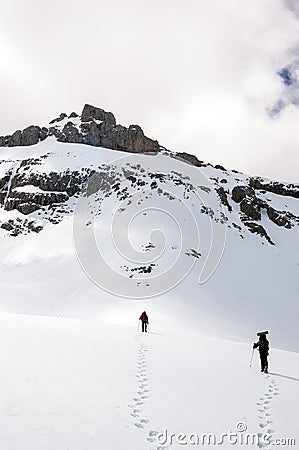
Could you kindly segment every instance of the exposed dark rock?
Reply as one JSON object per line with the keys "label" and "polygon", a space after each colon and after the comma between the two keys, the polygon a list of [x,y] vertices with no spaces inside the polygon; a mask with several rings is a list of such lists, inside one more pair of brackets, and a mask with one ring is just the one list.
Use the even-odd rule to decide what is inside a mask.
{"label": "exposed dark rock", "polygon": [[218,164],[214,166],[216,170],[217,169],[224,171],[227,171],[227,169],[226,169],[221,165]]}
{"label": "exposed dark rock", "polygon": [[79,117],[77,113],[76,112],[72,112],[68,117],[69,118],[74,118]]}
{"label": "exposed dark rock", "polygon": [[104,147],[119,150],[135,153],[155,153],[159,151],[159,146],[158,142],[146,137],[140,127],[136,125],[132,125],[128,128],[124,127],[120,125],[112,126],[109,123],[103,122],[98,125],[100,132],[100,145]]}
{"label": "exposed dark rock", "polygon": [[232,212],[232,208],[228,201],[227,193],[223,187],[221,185],[218,189],[217,187],[216,190],[219,196],[222,203],[227,207],[230,212]]}
{"label": "exposed dark rock", "polygon": [[61,121],[68,116],[66,115],[68,114],[62,113],[61,113],[59,117],[54,119],[49,122],[51,124],[56,123]]}
{"label": "exposed dark rock", "polygon": [[268,192],[272,192],[272,193],[285,196],[289,196],[297,198],[299,198],[299,186],[294,184],[286,184],[278,182],[268,182],[258,177],[253,177],[249,179],[249,184],[252,188],[260,190],[264,190]]}
{"label": "exposed dark rock", "polygon": [[254,222],[244,222],[244,223],[248,228],[251,233],[253,233],[258,234],[266,239],[271,245],[275,245],[274,243],[269,236],[263,226]]}
{"label": "exposed dark rock", "polygon": [[22,204],[18,204],[16,208],[18,211],[25,215],[31,214],[31,213],[36,211],[37,210],[41,207],[33,203],[20,203]]}
{"label": "exposed dark rock", "polygon": [[21,130],[17,130],[17,131],[13,133],[9,140],[8,145],[11,146],[20,146],[22,141],[22,134]]}
{"label": "exposed dark rock", "polygon": [[60,142],[81,143],[82,143],[82,135],[72,122],[68,122],[63,128],[62,132],[57,133],[57,140]]}
{"label": "exposed dark rock", "polygon": [[85,144],[90,145],[97,146],[101,146],[102,142],[101,130],[99,126],[93,121],[89,122],[82,123],[80,127],[83,134],[82,139]]}
{"label": "exposed dark rock", "polygon": [[48,137],[49,133],[48,129],[45,127],[43,127],[40,132],[40,140],[42,141],[44,140]]}
{"label": "exposed dark rock", "polygon": [[28,146],[33,145],[38,143],[40,139],[41,128],[37,126],[30,126],[23,130],[21,140],[21,145],[26,146]]}
{"label": "exposed dark rock", "polygon": [[[0,146],[7,146],[11,147],[16,146],[22,146],[33,145],[37,143],[41,140],[45,138],[47,135],[48,130],[45,128],[41,129],[40,127],[36,126],[30,126],[22,131],[18,130],[11,135],[5,136],[0,137]],[[45,132],[46,129],[46,134]]]}
{"label": "exposed dark rock", "polygon": [[232,200],[236,202],[236,203],[240,203],[241,201],[247,197],[255,199],[255,194],[253,189],[247,186],[235,186],[232,191]]}
{"label": "exposed dark rock", "polygon": [[122,266],[120,267],[123,269],[127,272],[136,272],[140,274],[143,273],[151,273],[154,269],[156,265],[157,264],[152,263],[147,266],[134,267]]}
{"label": "exposed dark rock", "polygon": [[7,231],[11,231],[14,227],[13,226],[10,222],[10,221],[6,222],[5,222],[1,224],[1,228],[7,230]]}
{"label": "exposed dark rock", "polygon": [[232,191],[232,198],[235,202],[240,204],[240,211],[244,213],[248,218],[255,220],[261,220],[261,207],[263,206],[263,202],[258,199],[257,198],[254,191],[251,187],[245,186],[235,186]]}
{"label": "exposed dark rock", "polygon": [[29,214],[38,209],[42,206],[47,206],[53,204],[62,203],[68,200],[69,196],[64,192],[26,192],[11,190],[7,201],[5,205],[5,210],[10,211],[14,209],[20,210],[19,211],[24,214]]}
{"label": "exposed dark rock", "polygon": [[198,159],[196,156],[189,154],[185,152],[179,152],[174,155],[175,160],[176,159],[181,160],[197,167],[206,166],[206,164],[199,160]]}
{"label": "exposed dark rock", "polygon": [[29,221],[27,226],[28,228],[28,230],[32,231],[36,233],[37,233],[43,230],[43,227],[40,225],[35,225],[37,224],[33,221]]}
{"label": "exposed dark rock", "polygon": [[10,219],[6,222],[2,223],[0,226],[3,230],[4,229],[9,232],[10,235],[15,237],[21,234],[27,234],[31,232],[36,232],[34,233],[40,232],[43,228],[39,223],[34,220],[28,220],[27,218],[23,220],[19,218],[13,219],[15,220]]}
{"label": "exposed dark rock", "polygon": [[240,205],[240,209],[247,217],[252,219],[255,220],[260,220],[261,218],[260,206],[255,202],[248,198],[244,198],[241,202]]}
{"label": "exposed dark rock", "polygon": [[243,229],[238,225],[233,222],[232,221],[232,226],[240,231]]}
{"label": "exposed dark rock", "polygon": [[[85,105],[82,112],[81,121],[81,125],[77,127],[71,120],[61,129],[57,124],[68,116],[63,112],[60,116],[50,122],[51,126],[49,128],[35,126],[31,126],[22,131],[18,130],[11,136],[0,137],[0,146],[11,146],[22,145],[20,146],[34,145],[50,136],[55,136],[59,142],[77,143],[84,144],[135,153],[149,153],[154,154],[161,150],[157,141],[155,141],[145,136],[141,128],[137,125],[131,125],[127,128],[117,124],[114,116],[111,112],[107,112],[102,109],[89,105]],[[79,117],[75,112],[70,114],[69,118]]]}
{"label": "exposed dark rock", "polygon": [[0,190],[2,191],[4,187],[8,182],[10,178],[11,174],[11,171],[10,171],[2,178],[0,178]]}
{"label": "exposed dark rock", "polygon": [[198,252],[198,251],[194,249],[189,249],[191,250],[187,250],[185,253],[187,256],[191,256],[196,258],[198,259],[201,255],[202,254]]}
{"label": "exposed dark rock", "polygon": [[111,112],[107,112],[102,109],[93,106],[88,104],[85,104],[85,105],[82,112],[81,117],[82,122],[85,122],[90,121],[94,119],[105,122],[111,125],[116,125],[116,121],[114,116]]}
{"label": "exposed dark rock", "polygon": [[267,209],[267,212],[269,219],[273,221],[276,225],[290,229],[297,223],[295,222],[299,223],[299,218],[295,216],[289,212],[285,211],[278,211],[273,208],[269,206]]}

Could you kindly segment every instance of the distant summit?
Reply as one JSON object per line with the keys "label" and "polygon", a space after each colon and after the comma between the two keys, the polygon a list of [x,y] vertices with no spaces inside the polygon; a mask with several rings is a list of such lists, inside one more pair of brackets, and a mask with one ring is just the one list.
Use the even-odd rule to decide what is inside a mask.
{"label": "distant summit", "polygon": [[51,136],[56,137],[57,141],[62,142],[85,144],[100,147],[135,153],[157,153],[160,149],[159,143],[145,136],[140,126],[131,124],[128,128],[116,123],[115,117],[112,113],[86,103],[80,116],[74,112],[69,115],[62,113],[56,118],[50,122],[48,127],[41,127],[32,125],[22,130],[15,131],[12,135],[0,136],[0,147],[29,146],[44,140]]}

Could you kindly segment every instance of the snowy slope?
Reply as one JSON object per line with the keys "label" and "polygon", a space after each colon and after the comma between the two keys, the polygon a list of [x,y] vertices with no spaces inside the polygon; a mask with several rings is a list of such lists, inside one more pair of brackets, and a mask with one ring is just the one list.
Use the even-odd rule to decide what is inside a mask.
{"label": "snowy slope", "polygon": [[[66,319],[8,315],[1,315],[0,322],[1,357],[0,410],[0,447],[6,450],[83,450],[113,450],[178,449],[183,447],[176,442],[178,434],[183,432],[192,443],[191,433],[201,436],[206,433],[214,433],[218,441],[222,433],[235,432],[240,440],[242,434],[235,429],[247,425],[247,433],[258,434],[269,433],[272,439],[292,438],[299,442],[297,421],[299,400],[299,354],[271,349],[270,376],[260,374],[257,354],[250,370],[249,363],[251,349],[249,345],[211,338],[198,334],[178,333],[173,330],[163,331],[152,327],[148,334],[137,333],[136,328],[117,325],[106,325]],[[164,445],[166,431],[176,435],[172,445]],[[190,443],[184,448],[216,448],[217,445],[195,446]],[[221,448],[243,448],[225,441]],[[259,448],[279,448],[272,444],[263,446]],[[298,448],[290,445],[284,448]]]}
{"label": "snowy slope", "polygon": [[[95,222],[95,231],[98,245],[111,266],[126,277],[132,276],[132,284],[137,276],[149,281],[153,275],[158,275],[169,268],[178,254],[183,256],[182,262],[194,263],[192,270],[184,280],[172,290],[155,298],[142,301],[142,307],[131,300],[121,299],[100,289],[87,278],[76,257],[73,239],[73,216],[78,198],[77,194],[62,203],[46,205],[26,216],[15,208],[9,210],[3,205],[0,209],[0,221],[4,227],[12,223],[12,231],[0,228],[1,247],[0,252],[0,280],[2,292],[0,306],[1,312],[10,312],[84,318],[125,323],[132,314],[138,314],[140,307],[152,310],[166,325],[169,320],[179,326],[189,326],[218,336],[247,342],[257,329],[269,328],[273,333],[272,339],[275,346],[291,350],[298,350],[299,334],[296,324],[298,309],[297,297],[299,260],[296,250],[299,242],[298,224],[286,229],[273,223],[262,209],[261,223],[275,245],[271,245],[263,236],[251,233],[243,221],[238,205],[228,196],[231,211],[224,205],[227,234],[223,257],[216,271],[206,284],[198,285],[198,278],[209,251],[211,240],[209,215],[202,213],[200,200],[182,183],[182,177],[170,178],[166,171],[165,178],[158,186],[178,197],[192,212],[200,232],[199,257],[189,248],[180,248],[180,230],[170,221],[168,216],[155,211],[148,211],[137,218],[132,224],[130,233],[134,238],[134,246],[146,255],[145,251],[150,242],[150,232],[157,227],[163,229],[167,238],[167,246],[162,258],[154,264],[152,273],[145,274],[133,272],[139,265],[129,263],[116,252],[111,237],[111,218],[121,201],[115,192],[101,204],[102,212]],[[63,174],[82,174],[95,169],[101,169],[127,153],[77,144],[59,143],[52,137],[34,146],[5,148],[1,149],[1,174],[11,173],[8,184],[18,176],[22,183],[11,190],[10,196],[23,194],[27,198],[40,193],[43,180],[49,178],[51,173]],[[199,169],[217,187],[222,183],[229,194],[237,186],[246,184],[248,177],[242,174],[227,171],[207,165]],[[260,201],[266,201],[278,211],[286,211],[299,218],[299,202],[297,198],[259,191]],[[151,179],[147,176],[141,180],[146,183],[144,194],[128,181],[126,187],[130,195],[149,195]],[[157,170],[168,165],[169,156],[161,155],[153,157],[139,155],[146,166],[147,157],[156,162]],[[47,196],[57,193],[57,188],[45,191]],[[181,163],[183,174],[187,164]]]}
{"label": "snowy slope", "polygon": [[[242,437],[236,426],[246,426],[249,433],[268,433],[272,438],[294,438],[298,443],[299,357],[298,300],[299,186],[249,176],[195,160],[189,155],[175,155],[160,146],[160,151],[134,155],[97,146],[108,134],[111,142],[129,139],[131,146],[146,142],[150,149],[158,146],[133,125],[129,130],[94,119],[69,116],[55,122],[55,133],[33,145],[16,145],[51,130],[50,126],[0,138],[0,145],[14,145],[0,148],[0,340],[1,344],[0,395],[0,448],[4,450],[162,450],[179,449],[178,435],[214,433],[217,440],[230,430]],[[253,368],[248,368],[256,330],[270,329],[270,375],[260,375],[258,357],[255,353]],[[209,260],[215,241],[220,249],[212,276],[203,284],[198,281]],[[137,319],[145,308],[150,318],[150,332],[146,335],[137,332]],[[106,265],[89,254],[91,235]],[[210,191],[214,192],[218,203],[213,210],[207,200]],[[162,442],[165,431],[175,434],[173,444]],[[84,197],[80,191],[90,178],[94,183]],[[80,140],[85,143],[57,142],[62,139]],[[100,111],[98,117],[111,119],[111,114]],[[172,288],[164,289],[165,273]],[[122,295],[122,286],[129,286],[129,295]],[[81,203],[86,203],[87,217],[82,212]],[[277,448],[272,442],[259,448]],[[227,449],[232,445],[225,441],[220,447]],[[158,234],[154,230],[163,230],[165,240]],[[83,258],[86,247],[89,267]],[[136,299],[140,290],[146,295]]]}

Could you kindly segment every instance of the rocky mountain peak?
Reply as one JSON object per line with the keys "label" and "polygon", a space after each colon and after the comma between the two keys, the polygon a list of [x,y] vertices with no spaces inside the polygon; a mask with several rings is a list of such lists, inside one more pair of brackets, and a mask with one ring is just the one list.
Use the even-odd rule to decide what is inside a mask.
{"label": "rocky mountain peak", "polygon": [[[74,112],[70,114],[62,113],[50,122],[47,127],[31,126],[7,136],[0,137],[0,146],[5,147],[40,145],[33,149],[31,156],[17,152],[17,156],[3,148],[1,152],[0,167],[1,171],[0,182],[0,227],[13,236],[29,232],[40,232],[46,222],[59,223],[67,215],[73,213],[75,201],[88,177],[98,169],[104,179],[111,170],[110,178],[113,178],[114,167],[102,166],[102,157],[109,149],[135,153],[152,154],[160,153],[166,157],[174,158],[200,168],[212,182],[224,208],[224,221],[243,239],[249,232],[257,235],[261,242],[276,246],[276,232],[273,232],[273,226],[290,231],[299,227],[299,212],[298,207],[299,185],[277,182],[257,177],[249,177],[234,170],[230,171],[219,165],[214,166],[204,162],[185,152],[176,153],[168,151],[157,142],[145,136],[140,126],[134,124],[127,127],[117,124],[113,113],[86,103],[80,116]],[[121,200],[129,196],[133,191],[145,186],[150,190],[158,190],[163,196],[166,183],[173,183],[172,174],[164,173],[150,174],[146,183],[142,174],[136,168],[132,168],[132,176],[128,178],[128,186],[121,190],[116,179],[114,186]],[[182,175],[174,181],[176,186],[185,186],[186,192],[180,194],[186,196],[190,188]],[[74,145],[64,148],[55,141],[80,145]],[[52,136],[50,145],[39,144]],[[102,151],[96,152],[88,146],[101,147]],[[202,207],[202,214],[209,214],[208,210]]]}
{"label": "rocky mountain peak", "polygon": [[102,121],[114,126],[116,125],[116,121],[115,117],[112,112],[107,112],[102,109],[93,106],[88,104],[85,104],[81,115],[81,120],[82,122],[86,122],[96,120]]}
{"label": "rocky mountain peak", "polygon": [[62,113],[56,118],[51,121],[47,127],[41,127],[32,125],[22,130],[15,131],[12,135],[0,136],[0,147],[28,146],[33,145],[48,138],[53,135],[60,142],[77,143],[136,153],[157,153],[160,149],[159,143],[145,136],[141,127],[137,125],[131,125],[127,127],[117,124],[115,117],[112,112],[108,112],[102,109],[89,104],[85,104],[80,116],[74,112],[70,114]]}

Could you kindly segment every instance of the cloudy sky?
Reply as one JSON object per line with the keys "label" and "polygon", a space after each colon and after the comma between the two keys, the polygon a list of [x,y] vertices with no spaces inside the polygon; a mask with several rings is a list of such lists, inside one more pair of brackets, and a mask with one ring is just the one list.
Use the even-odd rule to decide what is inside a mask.
{"label": "cloudy sky", "polygon": [[299,183],[299,83],[296,78],[299,73],[299,0],[153,0],[149,1],[141,0],[65,0],[46,2],[42,0],[0,0],[0,134],[7,134],[31,124],[43,125],[62,112],[81,111],[84,103],[90,103],[114,112],[118,122],[126,125],[137,123],[142,126],[146,134],[172,150],[190,152],[207,161],[246,172]]}

